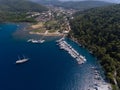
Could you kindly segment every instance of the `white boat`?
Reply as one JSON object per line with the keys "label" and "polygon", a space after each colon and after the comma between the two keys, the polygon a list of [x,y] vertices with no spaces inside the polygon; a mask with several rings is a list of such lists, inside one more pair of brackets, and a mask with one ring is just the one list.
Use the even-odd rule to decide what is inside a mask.
{"label": "white boat", "polygon": [[39,40],[40,43],[44,43],[46,41],[44,40]]}
{"label": "white boat", "polygon": [[27,40],[27,42],[32,42],[33,40],[34,39],[31,39]]}
{"label": "white boat", "polygon": [[40,40],[30,39],[26,42],[38,43],[44,43],[46,41],[44,40]]}
{"label": "white boat", "polygon": [[16,64],[21,64],[26,62],[30,59],[29,58],[25,58],[25,57],[22,59],[21,60],[19,56],[18,59],[16,62]]}

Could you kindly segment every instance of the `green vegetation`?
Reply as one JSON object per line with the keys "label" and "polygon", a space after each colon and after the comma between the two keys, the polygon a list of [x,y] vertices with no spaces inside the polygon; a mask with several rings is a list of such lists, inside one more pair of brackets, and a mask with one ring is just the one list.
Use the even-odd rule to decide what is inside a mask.
{"label": "green vegetation", "polygon": [[0,22],[10,22],[8,21],[12,22],[10,21],[17,22],[19,21],[22,22],[20,21],[25,22],[35,22],[34,18],[26,18],[27,16],[27,12],[41,12],[47,10],[47,8],[38,4],[34,3],[30,1],[24,0],[0,0]]}
{"label": "green vegetation", "polygon": [[29,0],[31,1],[42,4],[47,5],[51,4],[53,5],[56,4],[61,2],[58,0]]}
{"label": "green vegetation", "polygon": [[36,30],[32,30],[32,32],[37,33],[45,33],[47,31],[44,29],[34,29]]}
{"label": "green vegetation", "polygon": [[60,26],[56,20],[53,20],[45,22],[45,28],[48,30],[57,30],[61,27]]}
{"label": "green vegetation", "polygon": [[52,33],[56,32],[56,30],[50,30],[47,32]]}
{"label": "green vegetation", "polygon": [[31,11],[32,13],[32,11],[37,12],[41,12],[45,10],[47,10],[46,7],[43,6],[33,2],[26,0],[0,0],[0,11],[8,12],[6,11],[11,12],[27,12]]}
{"label": "green vegetation", "polygon": [[91,1],[87,0],[88,1],[66,1],[64,2],[56,0],[57,1],[53,0],[55,1],[51,0],[42,1],[44,0],[42,0],[38,1],[39,0],[35,1],[43,4],[51,4],[58,7],[63,7],[67,9],[73,9],[80,10],[84,10],[92,8],[97,7],[107,6],[112,4],[114,3],[110,3],[102,1],[96,1],[98,0],[94,1],[95,0]]}
{"label": "green vegetation", "polygon": [[[102,66],[105,71],[105,75],[106,75],[108,81],[112,84],[113,88],[113,90],[117,90],[116,88],[120,87],[120,16],[120,5],[112,5],[112,6],[100,8],[92,9],[85,11],[77,13],[76,17],[70,22],[72,31],[71,30],[70,35],[73,39],[73,37],[82,45],[90,50],[99,60]],[[117,82],[117,83],[115,82],[116,80]]]}
{"label": "green vegetation", "polygon": [[22,13],[16,12],[17,13],[11,12],[0,12],[0,16],[1,14],[0,18],[0,22],[36,22],[34,18],[27,18],[26,19],[27,15],[26,13]]}
{"label": "green vegetation", "polygon": [[68,2],[63,2],[56,4],[56,6],[65,7],[63,8],[71,9],[84,10],[96,7],[99,7],[109,5],[113,3],[109,3],[101,1],[81,1],[73,2],[75,1],[70,1]]}

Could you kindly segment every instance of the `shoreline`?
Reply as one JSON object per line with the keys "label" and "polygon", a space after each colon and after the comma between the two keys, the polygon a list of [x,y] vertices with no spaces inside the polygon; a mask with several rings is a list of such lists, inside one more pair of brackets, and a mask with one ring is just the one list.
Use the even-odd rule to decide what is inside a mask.
{"label": "shoreline", "polygon": [[[104,83],[103,85],[101,82],[100,86],[98,86],[96,90],[112,90],[112,86],[111,85],[106,79],[106,77],[104,73],[105,72],[102,68],[102,70],[103,72],[100,74],[105,76],[102,76],[103,81],[100,81]],[[79,45],[79,47],[85,48],[84,46],[80,44],[76,38],[69,36],[71,37],[67,37],[74,42]],[[90,50],[86,48],[90,54],[93,55],[95,54],[93,52],[92,54]],[[100,63],[98,62],[100,65],[102,67]],[[96,56],[94,56],[94,57],[95,57]],[[90,88],[90,90],[91,90],[91,89]]]}
{"label": "shoreline", "polygon": [[62,34],[50,33],[45,34],[45,33],[33,32],[29,32],[29,34],[32,34],[45,36],[65,36]]}
{"label": "shoreline", "polygon": [[[38,33],[34,32],[36,33],[32,32],[30,32],[27,30],[27,26],[28,27],[32,25],[28,23],[27,22],[25,26],[22,22],[23,26],[22,27],[24,32],[25,30],[29,32],[28,34],[42,35],[45,36],[53,36],[54,37],[59,35],[57,34],[48,34],[42,33]],[[101,88],[103,89],[97,89],[100,90],[113,90],[111,89],[111,85],[112,84],[108,83],[103,77],[105,85],[101,84],[100,83]],[[76,43],[81,47],[84,48],[84,46],[83,46],[78,42],[76,38],[72,37],[70,37],[71,40]],[[59,36],[63,36],[61,33]],[[108,85],[109,89],[106,89]],[[103,88],[102,87],[105,87],[105,89]],[[17,28],[20,29],[22,28]],[[19,25],[19,24],[18,23],[18,25]],[[23,27],[24,27],[24,28],[23,29]],[[88,50],[88,49],[87,48],[87,50]],[[90,53],[90,52],[89,51],[89,53]],[[100,87],[99,86],[99,88],[100,88]]]}
{"label": "shoreline", "polygon": [[[103,84],[101,85],[100,83],[101,88],[102,87],[105,87],[105,89],[104,88],[102,89],[97,89],[100,90],[108,90],[110,89],[106,89],[107,85],[106,87],[107,84],[109,86],[111,84],[107,83],[106,84],[105,86]],[[22,24],[25,26],[27,25]],[[92,89],[92,90],[94,89],[92,87]],[[90,90],[91,90],[91,89],[90,89]]]}

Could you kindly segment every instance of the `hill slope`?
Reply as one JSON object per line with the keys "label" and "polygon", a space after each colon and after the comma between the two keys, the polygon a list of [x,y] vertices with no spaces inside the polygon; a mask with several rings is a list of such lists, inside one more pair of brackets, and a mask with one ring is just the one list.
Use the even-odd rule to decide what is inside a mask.
{"label": "hill slope", "polygon": [[0,0],[0,11],[12,11],[13,12],[18,11],[16,12],[20,11],[18,12],[23,11],[21,12],[25,11],[23,12],[33,11],[37,11],[41,12],[42,11],[47,10],[46,7],[43,6],[30,1],[24,0]]}
{"label": "hill slope", "polygon": [[54,4],[57,6],[63,7],[67,9],[74,9],[81,10],[90,9],[91,8],[104,6],[112,4],[113,3],[109,3],[101,1],[80,1],[74,2],[76,1],[71,2],[73,1],[69,1],[67,2],[63,2]]}
{"label": "hill slope", "polygon": [[56,0],[57,1],[48,0],[42,1],[44,0],[35,0],[33,1],[38,2],[42,4],[51,4],[55,6],[67,8],[65,9],[74,9],[81,10],[90,9],[91,8],[105,6],[113,4],[111,3],[100,1],[68,1],[64,2]]}
{"label": "hill slope", "polygon": [[26,21],[24,22],[29,21],[34,21],[33,18],[31,18],[27,19],[26,16],[26,12],[41,12],[47,10],[47,8],[43,6],[30,1],[24,0],[0,0],[0,22],[4,22],[15,21]]}
{"label": "hill slope", "polygon": [[[112,6],[101,8],[93,9],[78,13],[77,14],[74,20],[71,21],[71,26],[72,30],[70,34],[70,36],[76,38],[78,42],[90,50],[99,60],[101,64],[105,71],[106,76],[108,80],[112,84],[114,89],[112,90],[120,90],[115,88],[117,88],[118,85],[120,89],[120,17],[120,5],[114,5]],[[117,80],[117,84],[116,82]]]}

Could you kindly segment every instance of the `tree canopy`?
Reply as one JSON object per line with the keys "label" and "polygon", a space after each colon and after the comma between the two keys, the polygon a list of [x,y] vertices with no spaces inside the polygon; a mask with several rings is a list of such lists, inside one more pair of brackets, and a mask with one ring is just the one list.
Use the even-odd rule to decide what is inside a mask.
{"label": "tree canopy", "polygon": [[[119,5],[114,5],[106,7],[92,9],[77,13],[76,14],[74,19],[70,22],[72,30],[70,33],[70,36],[76,38],[80,44],[81,44],[90,50],[99,60],[101,64],[105,71],[107,78],[114,87],[115,85],[114,78],[116,79],[119,86],[120,88],[120,16],[120,5],[118,4]],[[114,72],[117,72],[117,76],[113,75],[116,73]]]}
{"label": "tree canopy", "polygon": [[40,12],[48,10],[46,7],[30,1],[26,0],[0,0],[0,22],[4,22],[9,21],[7,22],[12,21],[34,21],[34,19],[32,18],[27,19],[26,16],[26,12]]}

